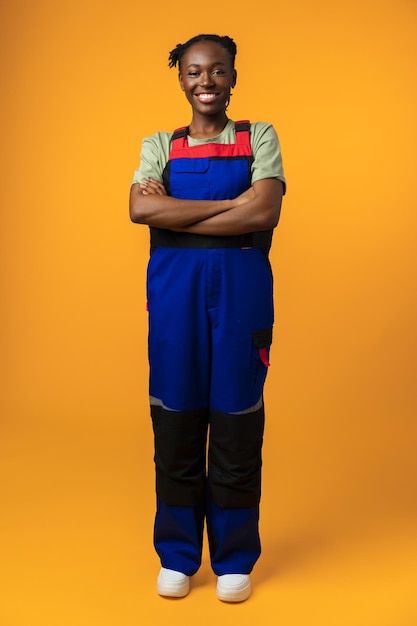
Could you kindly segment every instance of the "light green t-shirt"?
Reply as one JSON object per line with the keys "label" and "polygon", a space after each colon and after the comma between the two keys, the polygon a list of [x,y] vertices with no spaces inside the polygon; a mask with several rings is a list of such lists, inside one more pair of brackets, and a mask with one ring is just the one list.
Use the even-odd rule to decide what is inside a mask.
{"label": "light green t-shirt", "polygon": [[[256,122],[251,124],[250,139],[254,160],[252,164],[252,183],[265,178],[276,178],[284,182],[284,192],[286,185],[282,161],[281,151],[278,137],[274,128],[271,124],[263,122]],[[140,167],[135,171],[132,184],[141,182],[143,178],[150,178],[162,183],[162,174],[169,157],[172,132],[158,132],[143,139],[140,157]],[[229,120],[220,135],[206,139],[195,139],[188,136],[188,144],[192,146],[212,142],[228,144],[235,143],[235,128],[233,120]]]}

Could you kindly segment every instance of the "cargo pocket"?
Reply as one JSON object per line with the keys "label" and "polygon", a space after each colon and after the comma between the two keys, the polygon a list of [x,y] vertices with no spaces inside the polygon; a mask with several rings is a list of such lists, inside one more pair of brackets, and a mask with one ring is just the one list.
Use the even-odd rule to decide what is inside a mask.
{"label": "cargo pocket", "polygon": [[173,159],[170,163],[170,192],[171,196],[181,199],[203,200],[210,199],[210,189],[207,174],[210,165],[209,158],[197,158],[193,159],[185,158]]}
{"label": "cargo pocket", "polygon": [[255,382],[263,384],[267,373],[267,369],[270,365],[269,358],[269,353],[272,340],[272,327],[260,330],[253,332],[254,356],[254,368],[253,373]]}

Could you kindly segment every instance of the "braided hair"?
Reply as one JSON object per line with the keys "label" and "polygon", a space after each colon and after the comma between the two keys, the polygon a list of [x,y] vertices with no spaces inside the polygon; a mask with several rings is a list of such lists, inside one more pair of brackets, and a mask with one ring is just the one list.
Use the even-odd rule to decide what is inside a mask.
{"label": "braided hair", "polygon": [[237,51],[236,45],[233,39],[227,36],[221,36],[213,34],[200,34],[190,39],[184,44],[179,43],[169,54],[169,67],[171,68],[176,66],[180,69],[181,60],[185,52],[193,45],[201,41],[210,41],[218,44],[227,50],[231,58],[232,66],[233,68]]}

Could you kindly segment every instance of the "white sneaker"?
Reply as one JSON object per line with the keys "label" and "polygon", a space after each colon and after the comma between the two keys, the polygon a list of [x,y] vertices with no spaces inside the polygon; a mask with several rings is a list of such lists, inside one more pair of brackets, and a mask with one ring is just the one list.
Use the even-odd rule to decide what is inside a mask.
{"label": "white sneaker", "polygon": [[227,602],[240,602],[246,600],[251,595],[251,587],[249,575],[241,574],[226,574],[218,577],[217,588],[217,595],[218,599]]}
{"label": "white sneaker", "polygon": [[188,576],[180,572],[162,567],[157,579],[157,593],[162,596],[177,597],[184,597],[188,594],[190,585]]}

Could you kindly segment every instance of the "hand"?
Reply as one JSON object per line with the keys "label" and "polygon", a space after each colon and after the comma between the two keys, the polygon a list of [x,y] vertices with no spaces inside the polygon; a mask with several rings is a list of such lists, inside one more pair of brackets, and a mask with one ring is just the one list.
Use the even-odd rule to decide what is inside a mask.
{"label": "hand", "polygon": [[237,197],[234,202],[235,206],[239,206],[248,202],[255,199],[255,193],[253,187],[249,187],[249,188]]}
{"label": "hand", "polygon": [[166,196],[167,194],[166,190],[163,184],[159,182],[152,179],[143,179],[139,184],[139,186],[144,196],[145,195],[162,195]]}

